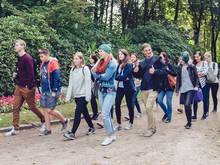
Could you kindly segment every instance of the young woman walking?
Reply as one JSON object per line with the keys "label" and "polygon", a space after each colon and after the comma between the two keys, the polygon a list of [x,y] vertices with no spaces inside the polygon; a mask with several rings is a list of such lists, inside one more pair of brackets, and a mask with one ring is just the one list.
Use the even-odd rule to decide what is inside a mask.
{"label": "young woman walking", "polygon": [[105,146],[110,144],[117,139],[115,135],[111,116],[111,109],[114,104],[116,93],[114,81],[115,79],[115,75],[117,67],[117,63],[113,60],[111,52],[111,49],[110,45],[106,44],[102,44],[98,49],[100,58],[99,62],[91,70],[94,77],[99,84],[100,84],[98,94],[99,102],[101,106],[102,110],[102,114],[104,126],[107,136],[101,144],[101,145]]}
{"label": "young woman walking", "polygon": [[[161,60],[165,67],[157,72],[162,72],[160,73],[161,77],[161,83],[158,98],[158,102],[164,113],[164,115],[162,119],[162,121],[166,123],[170,123],[172,118],[172,98],[175,86],[171,86],[171,85],[169,82],[169,76],[176,77],[176,72],[174,67],[170,62],[169,57],[168,59],[168,54],[165,52],[161,52],[160,54]],[[166,105],[164,104],[163,100],[166,95]]]}
{"label": "young woman walking", "polygon": [[[208,117],[209,107],[209,93],[207,81],[206,77],[208,72],[208,65],[206,61],[203,61],[203,57],[201,53],[201,52],[198,51],[194,53],[193,58],[193,63],[196,67],[197,71],[197,74],[199,78],[199,87],[202,91],[203,97],[203,115],[201,119],[202,120],[206,119]],[[194,111],[194,115],[192,117],[193,120],[196,120],[197,118],[198,101],[194,101],[193,107]]]}
{"label": "young woman walking", "polygon": [[195,90],[198,90],[198,84],[199,86],[198,80],[199,82],[197,73],[196,68],[194,65],[188,64],[189,60],[189,53],[185,51],[186,52],[183,52],[179,60],[180,64],[177,70],[177,77],[176,90],[177,96],[180,92],[180,104],[183,104],[184,106],[186,116],[187,120],[187,124],[185,126],[186,129],[190,129],[192,124],[191,125],[192,117],[192,106],[194,98],[195,92]]}
{"label": "young woman walking", "polygon": [[135,91],[135,87],[132,73],[133,67],[133,66],[129,61],[130,57],[128,51],[124,49],[120,49],[118,53],[118,66],[117,68],[115,80],[117,80],[117,84],[116,101],[115,108],[116,106],[116,114],[118,126],[116,128],[118,131],[122,129],[121,122],[121,105],[123,97],[125,96],[126,101],[129,112],[129,122],[125,129],[128,130],[132,128],[133,128],[134,113],[133,98]]}
{"label": "young woman walking", "polygon": [[72,94],[74,98],[76,105],[75,115],[73,125],[71,130],[64,134],[64,137],[68,139],[69,140],[73,140],[76,138],[75,134],[80,124],[81,119],[81,115],[82,113],[87,123],[89,128],[87,134],[88,135],[93,134],[95,133],[95,129],[94,127],[87,108],[87,104],[91,99],[91,74],[89,69],[85,64],[84,58],[82,52],[78,52],[73,55],[73,62],[69,78],[69,85],[67,90],[66,101],[70,101]]}

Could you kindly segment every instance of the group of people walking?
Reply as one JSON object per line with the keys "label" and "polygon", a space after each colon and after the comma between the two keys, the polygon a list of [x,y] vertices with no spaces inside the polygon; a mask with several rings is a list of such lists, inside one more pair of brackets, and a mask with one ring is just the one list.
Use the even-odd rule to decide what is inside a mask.
{"label": "group of people walking", "polygon": [[[62,135],[69,140],[74,140],[76,137],[76,132],[80,124],[82,113],[88,126],[87,135],[95,134],[96,130],[93,123],[98,117],[98,106],[96,98],[98,98],[104,126],[106,133],[106,137],[101,144],[105,146],[110,144],[116,140],[116,131],[122,130],[121,113],[121,107],[123,98],[125,97],[128,113],[128,121],[127,126],[123,129],[128,130],[134,128],[135,106],[137,110],[137,117],[142,117],[142,112],[138,99],[139,93],[141,90],[143,104],[147,114],[147,129],[142,136],[150,137],[156,133],[156,121],[153,109],[154,104],[157,102],[163,111],[164,115],[161,120],[165,123],[170,123],[172,120],[172,98],[175,91],[180,97],[180,104],[184,106],[187,120],[185,128],[190,129],[192,124],[191,121],[197,119],[197,112],[199,100],[203,102],[203,120],[208,117],[209,109],[209,92],[211,89],[214,105],[213,112],[217,112],[217,108],[218,74],[218,64],[211,61],[211,54],[207,52],[203,55],[198,50],[193,56],[193,60],[190,59],[190,54],[186,51],[180,55],[178,65],[174,65],[170,59],[168,54],[164,51],[155,56],[150,44],[144,43],[141,48],[145,59],[139,60],[136,53],[130,53],[125,49],[119,49],[117,59],[113,57],[111,46],[107,44],[103,44],[98,47],[98,55],[90,55],[89,59],[90,63],[87,66],[82,52],[74,52],[69,77],[69,81],[65,102],[73,101],[70,98],[74,98],[76,106],[75,114],[72,129]],[[13,109],[13,128],[5,135],[17,135],[19,127],[19,111],[24,101],[27,102],[30,108],[41,120],[41,136],[48,135],[52,133],[50,124],[51,116],[58,118],[62,125],[61,130],[67,129],[68,121],[56,108],[56,104],[61,92],[61,80],[59,64],[56,58],[51,57],[48,49],[43,49],[39,50],[39,56],[42,63],[40,68],[41,96],[40,102],[41,106],[44,110],[44,115],[36,108],[34,99],[36,87],[36,79],[35,64],[33,59],[25,50],[26,45],[25,41],[18,39],[15,43],[15,51],[19,56],[16,68],[16,73],[13,74],[16,84],[14,104]],[[115,128],[112,121],[114,109],[116,114],[117,124]],[[90,101],[93,112],[91,117],[86,106]],[[192,113],[192,104],[193,106],[193,116]],[[166,102],[163,101],[166,96]]]}

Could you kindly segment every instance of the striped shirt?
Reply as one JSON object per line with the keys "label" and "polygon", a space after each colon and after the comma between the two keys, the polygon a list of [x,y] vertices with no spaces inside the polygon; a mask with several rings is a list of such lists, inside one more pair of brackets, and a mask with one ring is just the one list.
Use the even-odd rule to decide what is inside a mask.
{"label": "striped shirt", "polygon": [[206,84],[206,76],[208,72],[208,63],[205,61],[204,60],[200,66],[196,65],[197,71],[198,72],[202,73],[203,75],[204,76],[200,77],[199,78],[200,87],[203,88]]}

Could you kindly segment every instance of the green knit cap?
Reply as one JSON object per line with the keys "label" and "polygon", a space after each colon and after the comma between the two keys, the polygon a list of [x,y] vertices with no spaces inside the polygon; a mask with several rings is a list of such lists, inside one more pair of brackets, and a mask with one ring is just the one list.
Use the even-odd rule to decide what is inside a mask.
{"label": "green knit cap", "polygon": [[189,53],[187,51],[183,51],[185,52],[182,52],[181,57],[184,62],[187,63],[189,62]]}
{"label": "green knit cap", "polygon": [[101,45],[100,45],[98,49],[99,51],[102,50],[109,54],[111,53],[111,45],[109,44],[103,44]]}

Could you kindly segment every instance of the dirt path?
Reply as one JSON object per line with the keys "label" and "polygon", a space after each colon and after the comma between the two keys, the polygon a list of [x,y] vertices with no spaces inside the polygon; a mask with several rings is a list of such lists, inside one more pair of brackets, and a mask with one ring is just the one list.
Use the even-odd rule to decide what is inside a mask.
{"label": "dirt path", "polygon": [[105,136],[104,129],[98,129],[96,134],[88,137],[84,135],[86,131],[86,126],[84,120],[77,133],[78,138],[73,141],[63,141],[63,137],[59,130],[60,126],[55,126],[54,129],[53,135],[45,137],[39,137],[37,129],[22,131],[17,137],[4,137],[0,134],[0,165],[76,165],[109,165],[113,164],[132,165],[220,165],[220,156],[219,158],[220,148],[216,142],[220,137],[219,129],[220,131],[220,111],[216,114],[210,113],[210,117],[205,121],[199,120],[193,124],[192,130],[185,130],[183,127],[186,121],[184,114],[179,114],[175,111],[178,100],[175,97],[174,102],[173,122],[169,124],[161,123],[162,114],[161,110],[155,110],[157,121],[157,131],[156,135],[150,138],[142,137],[140,133],[146,128],[147,121],[146,114],[140,119],[135,119],[135,129],[128,131],[123,130],[117,133],[117,140],[111,145],[103,148],[100,144]]}

